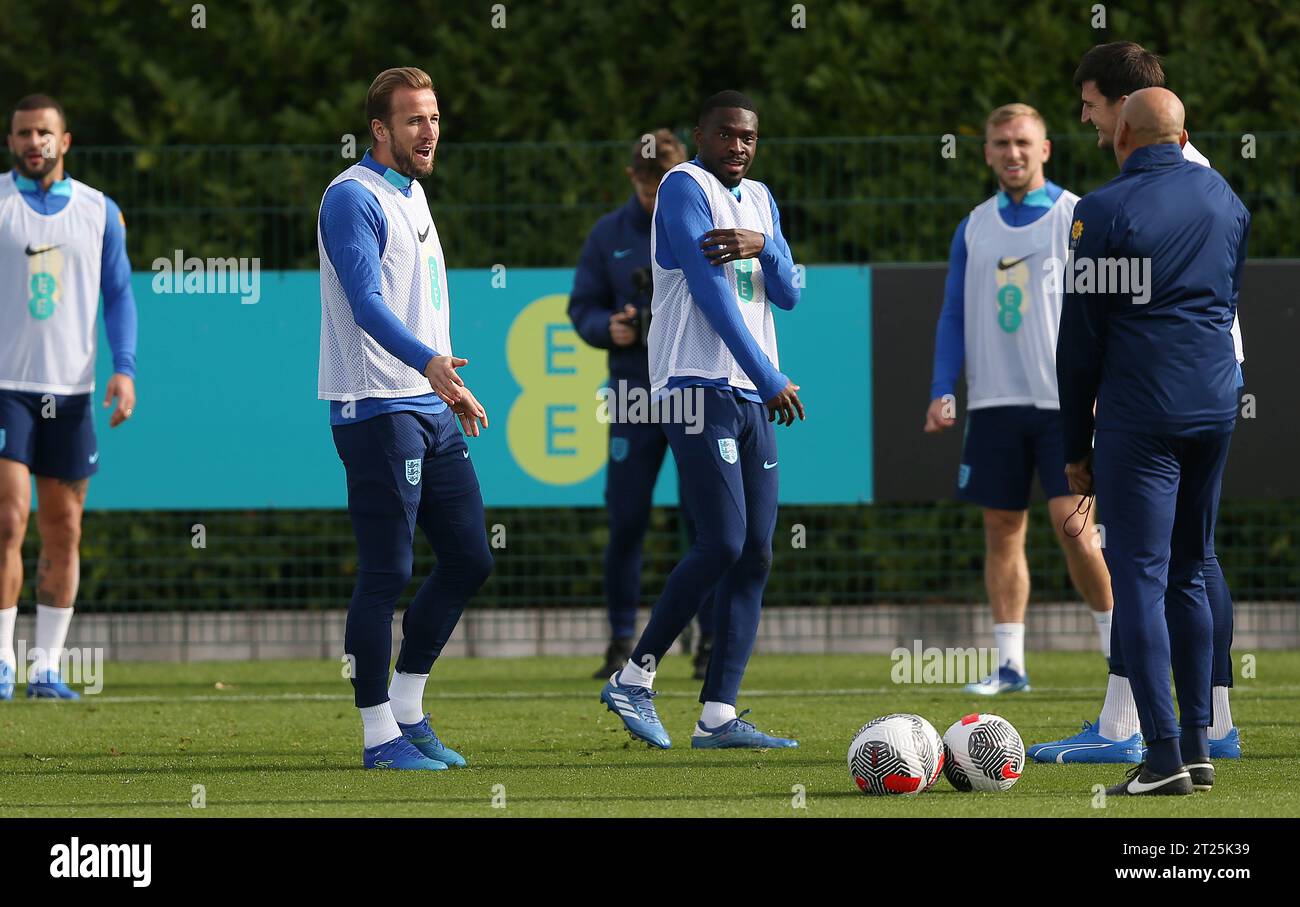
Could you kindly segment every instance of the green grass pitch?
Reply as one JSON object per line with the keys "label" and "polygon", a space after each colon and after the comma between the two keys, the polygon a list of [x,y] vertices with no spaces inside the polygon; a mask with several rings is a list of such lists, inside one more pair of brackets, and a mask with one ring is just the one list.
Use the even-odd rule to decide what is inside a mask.
{"label": "green grass pitch", "polygon": [[[943,779],[920,797],[872,798],[859,794],[847,773],[846,748],[859,725],[881,714],[905,710],[926,716],[940,733],[962,715],[978,709],[1004,715],[1030,744],[1071,734],[1099,710],[1106,676],[1099,655],[1082,653],[1028,653],[1034,692],[989,699],[967,696],[959,686],[892,685],[887,656],[755,656],[739,703],[762,730],[798,737],[800,749],[771,751],[692,751],[688,739],[699,708],[687,658],[669,657],[659,675],[657,705],[676,747],[662,752],[631,741],[618,720],[598,702],[600,682],[587,679],[594,659],[444,660],[432,673],[426,702],[441,737],[468,757],[469,768],[438,773],[367,771],[360,768],[360,724],[338,662],[321,661],[105,665],[105,690],[78,703],[21,700],[0,704],[0,816],[477,816],[622,816],[921,817],[1300,816],[1300,786],[1293,783],[1300,732],[1300,652],[1259,652],[1254,679],[1238,680],[1232,707],[1243,737],[1244,760],[1221,762],[1214,791],[1183,798],[1110,799],[1104,808],[1094,808],[1093,784],[1121,781],[1123,766],[1030,765],[1009,793],[959,794]],[[206,806],[195,808],[195,785],[202,785]]]}

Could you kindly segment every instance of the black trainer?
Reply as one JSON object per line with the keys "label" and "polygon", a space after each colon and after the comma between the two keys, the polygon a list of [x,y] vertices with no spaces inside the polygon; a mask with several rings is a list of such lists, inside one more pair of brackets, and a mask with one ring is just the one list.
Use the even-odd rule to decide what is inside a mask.
{"label": "black trainer", "polygon": [[695,680],[702,680],[706,679],[709,660],[711,655],[713,641],[710,635],[701,634],[693,658],[693,676]]}
{"label": "black trainer", "polygon": [[631,656],[634,646],[634,639],[630,638],[612,639],[605,653],[603,665],[592,675],[592,679],[602,679],[607,681],[614,672],[622,669]]}
{"label": "black trainer", "polygon": [[1142,762],[1131,769],[1124,782],[1106,789],[1107,796],[1132,795],[1189,795],[1193,793],[1193,786],[1190,774],[1186,769],[1167,776],[1156,775],[1149,770],[1146,762]]}
{"label": "black trainer", "polygon": [[1215,770],[1213,764],[1207,761],[1187,764],[1183,767],[1189,774],[1194,791],[1208,791],[1212,789],[1215,779]]}

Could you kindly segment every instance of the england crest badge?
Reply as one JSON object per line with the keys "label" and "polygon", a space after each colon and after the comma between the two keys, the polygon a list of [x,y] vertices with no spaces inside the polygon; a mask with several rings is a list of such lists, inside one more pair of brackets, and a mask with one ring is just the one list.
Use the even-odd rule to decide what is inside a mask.
{"label": "england crest badge", "polygon": [[422,459],[407,459],[405,462],[406,471],[405,472],[407,482],[411,485],[419,485],[422,474]]}
{"label": "england crest badge", "polygon": [[737,462],[738,456],[738,448],[735,438],[723,438],[718,440],[719,451],[722,459],[729,464],[733,464]]}

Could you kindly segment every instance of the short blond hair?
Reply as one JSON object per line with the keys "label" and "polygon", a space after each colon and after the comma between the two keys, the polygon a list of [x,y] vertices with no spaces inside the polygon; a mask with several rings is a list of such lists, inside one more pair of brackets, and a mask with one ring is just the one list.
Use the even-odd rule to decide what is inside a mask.
{"label": "short blond hair", "polygon": [[399,67],[385,70],[376,77],[368,90],[365,103],[365,111],[368,124],[377,118],[386,125],[391,114],[392,96],[397,89],[404,87],[414,89],[433,89],[432,80],[426,72],[416,67]]}
{"label": "short blond hair", "polygon": [[991,128],[1021,117],[1027,117],[1037,121],[1046,137],[1047,129],[1045,121],[1041,114],[1032,106],[1022,103],[1011,103],[996,108],[988,116],[985,126],[985,134]]}

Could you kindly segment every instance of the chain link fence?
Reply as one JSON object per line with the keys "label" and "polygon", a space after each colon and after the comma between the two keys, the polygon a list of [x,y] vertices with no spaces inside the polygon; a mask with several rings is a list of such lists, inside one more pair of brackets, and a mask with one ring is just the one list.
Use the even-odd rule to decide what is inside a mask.
{"label": "chain link fence", "polygon": [[[268,145],[258,146],[92,147],[73,150],[68,171],[116,199],[128,222],[128,250],[137,271],[182,249],[187,257],[260,257],[262,269],[317,269],[316,222],[320,199],[330,180],[352,162],[338,145]],[[762,139],[751,176],[768,183],[781,208],[784,229],[797,261],[806,264],[945,261],[955,224],[994,189],[978,137],[901,136],[893,137]],[[425,183],[450,268],[572,266],[592,223],[631,194],[624,170],[631,153],[631,142],[443,143],[439,146],[437,168]],[[1300,131],[1252,134],[1202,133],[1192,138],[1253,211],[1252,258],[1300,257]],[[1094,189],[1116,175],[1115,161],[1088,133],[1056,136],[1047,177],[1079,195]]]}
{"label": "chain link fence", "polygon": [[[342,511],[269,510],[201,512],[89,512],[85,518],[79,611],[99,624],[92,637],[143,657],[193,658],[337,655],[356,566],[350,522]],[[928,613],[928,626],[975,628],[972,603],[983,602],[983,538],[979,510],[947,502],[780,509],[763,639],[808,640],[812,651],[832,651],[838,643],[904,635],[897,614]],[[258,257],[264,269],[316,269],[315,221],[322,189],[350,161],[337,146],[79,147],[69,159],[69,172],[115,197],[126,215],[132,265],[143,272],[159,257]],[[957,221],[993,190],[977,137],[953,137],[949,157],[939,136],[764,139],[752,175],[770,184],[798,260],[807,264],[943,261]],[[437,172],[426,184],[450,267],[570,266],[592,222],[628,197],[623,168],[631,149],[626,142],[474,144],[442,143]],[[546,645],[548,639],[587,650],[604,640],[602,554],[608,531],[600,508],[489,509],[488,524],[504,526],[506,542],[454,648],[465,654],[571,651]],[[1295,639],[1300,589],[1300,501],[1223,500],[1217,548],[1236,601],[1252,603],[1248,631]],[[1300,256],[1300,132],[1255,134],[1205,133],[1192,137],[1253,211],[1252,258]],[[1096,638],[1085,612],[1073,592],[1044,507],[1032,511],[1028,550],[1036,619],[1086,647]],[[1089,134],[1056,136],[1048,175],[1080,195],[1114,176],[1114,163]],[[656,508],[645,545],[642,606],[652,603],[683,547],[676,511]],[[419,541],[410,595],[432,567],[431,551]],[[28,576],[33,575],[39,544],[33,520],[23,552]],[[199,525],[206,545],[194,547]]]}

